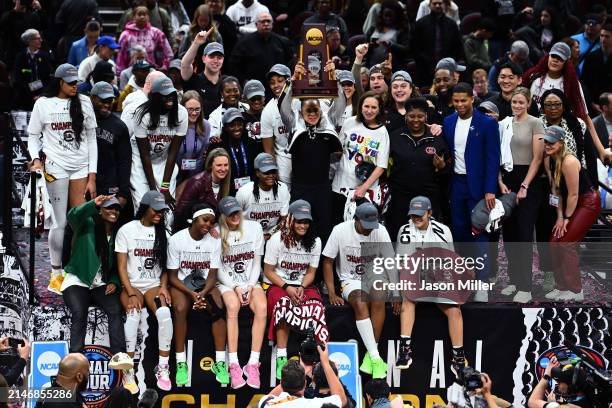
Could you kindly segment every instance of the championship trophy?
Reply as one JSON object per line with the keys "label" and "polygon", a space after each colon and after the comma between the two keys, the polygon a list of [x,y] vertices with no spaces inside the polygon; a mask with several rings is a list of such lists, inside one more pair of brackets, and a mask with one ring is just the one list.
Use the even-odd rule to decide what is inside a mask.
{"label": "championship trophy", "polygon": [[337,80],[333,79],[331,72],[324,72],[325,63],[330,60],[329,53],[329,46],[327,45],[326,30],[325,24],[304,24],[302,31],[302,39],[299,48],[299,61],[306,67],[307,73],[306,75],[299,74],[297,79],[292,82],[292,89],[293,97],[298,98],[336,98],[338,94]]}

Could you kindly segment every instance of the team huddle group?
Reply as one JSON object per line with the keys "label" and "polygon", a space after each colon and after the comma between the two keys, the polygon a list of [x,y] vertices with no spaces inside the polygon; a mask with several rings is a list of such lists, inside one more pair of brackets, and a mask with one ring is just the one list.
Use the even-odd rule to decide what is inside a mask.
{"label": "team huddle group", "polygon": [[[188,314],[198,312],[209,317],[216,353],[212,371],[219,383],[260,388],[260,350],[273,309],[284,296],[295,306],[310,300],[323,301],[317,285],[324,280],[330,305],[350,304],[355,314],[356,326],[367,351],[360,369],[376,378],[386,378],[388,367],[377,349],[385,318],[385,302],[393,301],[393,312],[400,316],[402,334],[396,368],[408,368],[412,361],[411,335],[415,311],[414,302],[368,293],[361,280],[367,275],[361,245],[370,242],[430,243],[485,242],[492,238],[486,231],[473,231],[471,211],[482,199],[488,211],[497,207],[496,195],[516,193],[517,206],[504,223],[504,241],[532,242],[539,211],[547,215],[546,233],[556,242],[579,241],[596,219],[601,204],[584,155],[608,156],[596,136],[592,143],[584,121],[574,120],[582,129],[580,141],[562,109],[584,102],[579,93],[569,103],[559,80],[571,51],[563,42],[552,46],[545,75],[530,88],[519,87],[522,69],[510,61],[499,68],[500,106],[488,100],[477,107],[472,86],[456,80],[462,67],[449,57],[439,61],[434,76],[437,109],[431,98],[420,97],[408,71],[391,72],[387,62],[369,69],[366,93],[362,87],[360,66],[369,44],[358,45],[352,71],[337,70],[331,61],[319,61],[323,72],[338,83],[338,95],[333,99],[293,98],[292,80],[309,73],[306,65],[298,61],[293,72],[286,65],[274,64],[265,77],[272,98],[266,103],[266,86],[255,78],[242,85],[234,76],[219,76],[224,56],[223,44],[208,42],[203,50],[204,73],[194,73],[191,66],[197,49],[206,43],[209,32],[198,33],[182,64],[174,65],[196,90],[177,91],[171,78],[140,61],[132,67],[135,90],[122,100],[118,114],[113,84],[103,81],[93,84],[88,97],[77,92],[78,69],[70,64],[59,65],[47,93],[36,100],[28,127],[28,145],[33,170],[42,172],[55,223],[48,232],[52,270],[49,289],[61,293],[72,314],[70,350],[77,353],[83,349],[89,304],[97,304],[108,313],[112,368],[124,369],[124,387],[137,394],[132,360],[145,307],[158,321],[159,362],[155,371],[159,389],[172,389],[169,360],[173,340],[176,357],[175,384],[189,383],[185,349]],[[567,249],[553,255],[556,288],[545,296],[551,300],[579,300],[582,296],[577,256]],[[531,301],[531,257],[508,256],[511,284],[504,291],[518,302]],[[448,321],[453,353],[451,368],[455,373],[465,364],[461,310],[457,304],[438,304]],[[238,314],[243,306],[252,309],[251,353],[243,366],[238,357]],[[278,379],[287,360],[290,325],[281,323],[269,328],[267,337],[276,344],[276,374]],[[202,97],[213,75],[219,79],[217,107]],[[542,106],[542,119],[529,114],[533,92]],[[497,123],[501,109],[510,107],[509,117]],[[489,268],[482,269],[476,277],[487,282]],[[71,256],[63,262],[64,247],[71,246]],[[486,300],[486,293],[477,293],[478,300]]]}

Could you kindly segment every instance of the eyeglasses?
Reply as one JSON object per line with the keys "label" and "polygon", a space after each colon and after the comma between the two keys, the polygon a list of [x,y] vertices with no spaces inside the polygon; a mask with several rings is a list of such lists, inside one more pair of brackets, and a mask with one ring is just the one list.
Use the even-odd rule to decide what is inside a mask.
{"label": "eyeglasses", "polygon": [[187,111],[190,113],[199,113],[201,112],[201,108],[187,108]]}
{"label": "eyeglasses", "polygon": [[544,103],[544,108],[551,109],[559,109],[564,105],[560,102],[556,103]]}

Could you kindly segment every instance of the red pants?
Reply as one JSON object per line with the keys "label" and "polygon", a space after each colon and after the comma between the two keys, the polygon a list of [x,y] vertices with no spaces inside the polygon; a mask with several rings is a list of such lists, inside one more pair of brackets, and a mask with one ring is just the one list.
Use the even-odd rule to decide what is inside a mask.
{"label": "red pants", "polygon": [[561,238],[556,238],[551,235],[551,254],[557,290],[565,291],[570,290],[575,293],[579,293],[582,289],[578,255],[576,246],[584,237],[589,229],[597,219],[601,208],[601,204],[599,195],[594,189],[579,196],[576,208],[567,226],[567,233]]}

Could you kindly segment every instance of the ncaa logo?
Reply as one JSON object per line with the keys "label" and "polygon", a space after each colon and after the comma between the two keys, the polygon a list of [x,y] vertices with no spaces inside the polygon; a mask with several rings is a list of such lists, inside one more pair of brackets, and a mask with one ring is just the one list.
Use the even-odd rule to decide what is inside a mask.
{"label": "ncaa logo", "polygon": [[338,371],[338,377],[340,378],[348,374],[351,370],[351,362],[349,358],[345,353],[339,352],[333,352],[328,358],[335,363],[337,367]]}
{"label": "ncaa logo", "polygon": [[234,265],[234,271],[237,273],[243,273],[245,270],[245,266],[244,262],[236,262]]}
{"label": "ncaa logo", "polygon": [[61,358],[56,352],[52,351],[44,351],[38,358],[36,365],[38,368],[41,375],[49,377],[57,375]]}
{"label": "ncaa logo", "polygon": [[144,262],[144,267],[147,269],[153,269],[155,265],[155,261],[154,258],[146,258]]}

